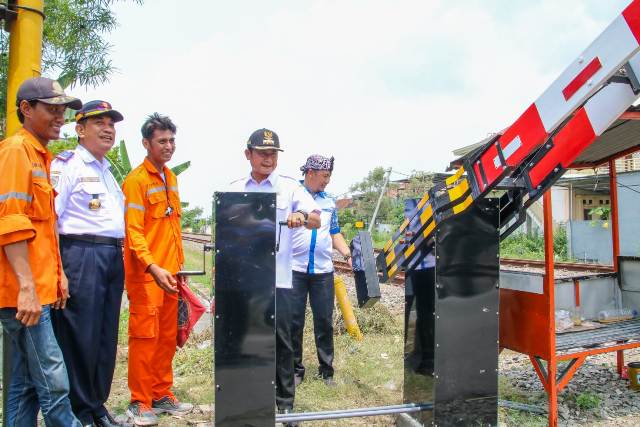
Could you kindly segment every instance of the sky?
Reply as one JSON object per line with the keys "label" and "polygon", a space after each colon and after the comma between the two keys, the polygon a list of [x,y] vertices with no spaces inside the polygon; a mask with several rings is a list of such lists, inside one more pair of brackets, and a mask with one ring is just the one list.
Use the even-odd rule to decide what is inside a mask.
{"label": "sky", "polygon": [[[179,177],[181,199],[209,211],[213,191],[224,191],[228,183],[249,173],[249,165],[243,153],[248,137],[254,130],[265,127],[278,133],[282,148],[278,170],[286,176],[301,177],[299,169],[309,154],[335,156],[335,169],[328,191],[340,196],[377,166],[393,169],[392,179],[400,179],[414,171],[443,172],[453,157],[452,150],[480,141],[489,134],[509,126],[606,27],[631,0],[447,0],[274,0],[270,1],[146,0],[142,6],[129,1],[115,4],[119,28],[109,35],[112,63],[117,69],[106,84],[93,88],[73,87],[71,93],[83,100],[106,99],[126,117],[117,127],[117,140],[125,139],[132,163],[139,164],[145,156],[139,128],[148,114],[158,112],[170,116],[178,126],[176,151],[169,167],[190,159],[191,167]],[[72,126],[64,128],[67,134],[74,134]]]}

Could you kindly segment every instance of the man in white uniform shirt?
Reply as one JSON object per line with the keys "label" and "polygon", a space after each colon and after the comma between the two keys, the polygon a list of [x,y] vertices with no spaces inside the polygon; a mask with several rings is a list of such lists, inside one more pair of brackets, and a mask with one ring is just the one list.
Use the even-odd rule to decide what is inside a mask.
{"label": "man in white uniform shirt", "polygon": [[76,128],[79,144],[75,150],[60,153],[51,165],[51,180],[57,194],[55,199],[62,264],[69,281],[69,299],[65,310],[52,311],[52,321],[55,334],[63,353],[70,380],[70,398],[73,411],[83,425],[106,427],[119,425],[111,416],[104,405],[109,396],[115,364],[120,308],[124,282],[122,247],[124,232],[124,196],[110,169],[110,165],[105,156],[115,142],[115,123],[122,120],[123,116],[105,101],[90,101],[76,113]]}
{"label": "man in white uniform shirt", "polygon": [[277,222],[287,221],[288,228],[277,224],[276,236],[279,244],[276,256],[276,403],[280,413],[289,413],[293,408],[295,392],[293,351],[291,339],[291,311],[290,304],[292,281],[291,229],[301,227],[312,229],[320,227],[320,209],[306,189],[294,178],[279,174],[276,170],[279,152],[283,151],[280,147],[279,139],[276,133],[267,129],[259,129],[252,133],[247,143],[245,155],[251,166],[251,173],[247,176],[231,183],[229,191],[244,192],[276,192]]}
{"label": "man in white uniform shirt", "polygon": [[340,231],[335,200],[324,191],[330,181],[335,159],[317,155],[310,155],[305,164],[300,168],[304,176],[303,186],[310,192],[321,209],[321,226],[316,230],[296,229],[293,234],[292,338],[294,349],[294,368],[296,385],[304,379],[305,368],[302,362],[302,348],[306,306],[308,296],[312,310],[315,341],[319,365],[318,376],[329,386],[335,386],[333,363],[334,353],[333,334],[334,284],[333,248],[351,265],[351,255],[349,247]]}

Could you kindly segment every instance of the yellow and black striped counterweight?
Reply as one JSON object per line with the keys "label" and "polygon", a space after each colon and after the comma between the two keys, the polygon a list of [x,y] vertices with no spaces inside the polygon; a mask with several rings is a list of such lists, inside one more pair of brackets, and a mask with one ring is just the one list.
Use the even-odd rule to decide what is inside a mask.
{"label": "yellow and black striped counterweight", "polygon": [[378,267],[383,273],[382,281],[385,281],[393,277],[399,269],[404,268],[419,251],[428,249],[432,242],[433,236],[438,224],[442,221],[467,209],[473,201],[471,189],[467,178],[464,174],[464,168],[460,168],[455,174],[449,177],[442,183],[433,187],[422,198],[408,217],[385,245],[382,252],[378,257]]}

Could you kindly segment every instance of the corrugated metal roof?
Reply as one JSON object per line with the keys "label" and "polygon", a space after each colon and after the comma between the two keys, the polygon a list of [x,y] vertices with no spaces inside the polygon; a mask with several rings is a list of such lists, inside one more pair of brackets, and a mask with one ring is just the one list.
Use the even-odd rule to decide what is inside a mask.
{"label": "corrugated metal roof", "polygon": [[598,174],[600,175],[579,176],[575,177],[569,175],[565,175],[558,180],[553,186],[568,188],[572,188],[575,194],[582,194],[580,193],[591,194],[596,193],[609,194],[610,190],[609,181],[609,175]]}
{"label": "corrugated metal roof", "polygon": [[640,121],[636,120],[617,120],[614,124],[581,153],[574,162],[573,166],[577,166],[586,164],[597,165],[602,163],[613,157],[617,154],[626,152],[634,148],[640,149]]}

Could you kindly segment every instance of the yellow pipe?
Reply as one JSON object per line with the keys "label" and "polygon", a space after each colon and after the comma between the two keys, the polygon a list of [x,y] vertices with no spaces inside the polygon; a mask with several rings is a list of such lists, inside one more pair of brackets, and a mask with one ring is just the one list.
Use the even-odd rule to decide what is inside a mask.
{"label": "yellow pipe", "polygon": [[362,341],[363,336],[360,330],[347,294],[346,286],[341,277],[334,275],[334,283],[335,295],[344,320],[347,331],[352,337],[358,341]]}
{"label": "yellow pipe", "polygon": [[10,136],[22,126],[17,117],[16,97],[19,86],[28,78],[41,76],[41,60],[42,44],[44,0],[16,0],[16,6],[17,16],[11,26],[10,33],[7,92],[6,125],[6,136]]}

